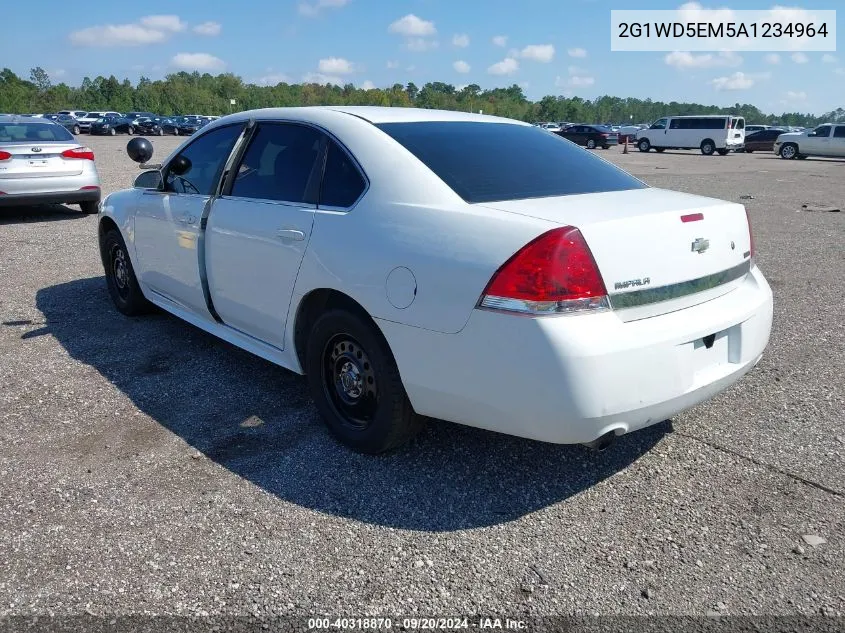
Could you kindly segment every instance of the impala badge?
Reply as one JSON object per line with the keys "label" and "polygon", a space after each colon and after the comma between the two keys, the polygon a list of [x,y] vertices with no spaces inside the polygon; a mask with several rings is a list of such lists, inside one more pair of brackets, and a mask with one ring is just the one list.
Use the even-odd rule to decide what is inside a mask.
{"label": "impala badge", "polygon": [[707,250],[710,244],[708,239],[700,238],[696,238],[692,243],[691,247],[691,251],[696,252],[700,254]]}

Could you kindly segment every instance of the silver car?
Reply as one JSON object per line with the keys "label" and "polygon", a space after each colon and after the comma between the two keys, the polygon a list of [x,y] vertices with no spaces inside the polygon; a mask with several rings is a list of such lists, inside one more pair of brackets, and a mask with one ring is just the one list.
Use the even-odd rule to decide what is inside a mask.
{"label": "silver car", "polygon": [[14,206],[34,204],[61,203],[79,204],[83,213],[90,214],[97,213],[101,192],[100,182],[92,150],[79,144],[65,127],[45,119],[31,118],[16,116],[0,116],[0,206]]}

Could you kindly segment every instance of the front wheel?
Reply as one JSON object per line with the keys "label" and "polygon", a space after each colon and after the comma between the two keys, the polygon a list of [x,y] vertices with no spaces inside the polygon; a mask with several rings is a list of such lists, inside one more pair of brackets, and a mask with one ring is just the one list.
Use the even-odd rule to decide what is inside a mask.
{"label": "front wheel", "polygon": [[116,131],[115,128],[110,128],[109,133],[111,136],[116,135]]}
{"label": "front wheel", "polygon": [[798,154],[798,147],[793,143],[787,143],[782,146],[779,153],[782,159],[795,159]]}
{"label": "front wheel", "polygon": [[100,242],[100,250],[105,272],[108,291],[117,309],[122,313],[128,316],[135,316],[148,312],[152,306],[143,295],[134,272],[124,241],[118,230],[112,229],[104,234]]}
{"label": "front wheel", "polygon": [[665,148],[655,148],[655,151],[659,153],[661,153],[665,151]]}
{"label": "front wheel", "polygon": [[648,139],[641,139],[638,143],[638,147],[639,151],[643,152],[647,152],[649,151],[651,147],[650,143]]}
{"label": "front wheel", "polygon": [[162,136],[164,135],[164,130],[161,128],[159,128],[157,134],[157,135]]}
{"label": "front wheel", "polygon": [[332,434],[342,443],[356,451],[371,454],[381,453],[398,447],[412,438],[420,428],[421,420],[414,412],[406,393],[394,359],[385,339],[373,322],[353,312],[336,309],[325,313],[314,324],[307,345],[305,368],[310,391],[318,410]]}
{"label": "front wheel", "polygon": [[588,139],[586,145],[587,149],[595,149],[596,147],[596,141],[592,139]]}
{"label": "front wheel", "polygon": [[133,135],[134,133],[134,128],[131,126],[130,125],[127,129],[127,134],[129,135]]}
{"label": "front wheel", "polygon": [[715,151],[715,145],[713,141],[709,139],[703,140],[700,146],[700,150],[703,155],[708,156],[712,155]]}
{"label": "front wheel", "polygon": [[744,152],[749,154],[753,153],[754,150],[746,149],[742,151],[744,151]]}
{"label": "front wheel", "polygon": [[79,135],[81,132],[79,126],[74,126],[72,132],[75,135]]}
{"label": "front wheel", "polygon": [[78,204],[83,214],[90,215],[99,213],[99,205],[98,201],[85,201]]}

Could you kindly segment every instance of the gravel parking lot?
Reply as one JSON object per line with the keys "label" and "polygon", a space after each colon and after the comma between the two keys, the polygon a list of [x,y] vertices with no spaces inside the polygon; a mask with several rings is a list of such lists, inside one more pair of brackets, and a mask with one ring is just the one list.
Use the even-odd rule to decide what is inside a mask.
{"label": "gravel parking lot", "polygon": [[[845,213],[802,210],[802,204],[845,206],[845,160],[784,161],[767,154],[702,157],[698,152],[629,153],[598,151],[653,185],[744,202],[750,210],[760,264],[776,294],[774,330],[767,354],[753,372],[719,398],[655,427],[624,438],[604,453],[527,441],[433,421],[417,441],[395,454],[374,458],[350,453],[328,438],[301,379],[162,313],[133,320],[117,313],[108,298],[95,238],[97,218],[82,216],[74,206],[0,210],[0,614],[90,613],[411,615],[498,614],[520,617],[556,614],[845,614],[845,330],[842,326]],[[95,150],[105,192],[128,186],[139,170],[125,155],[126,137],[82,137]],[[154,138],[157,162],[183,139]]]}

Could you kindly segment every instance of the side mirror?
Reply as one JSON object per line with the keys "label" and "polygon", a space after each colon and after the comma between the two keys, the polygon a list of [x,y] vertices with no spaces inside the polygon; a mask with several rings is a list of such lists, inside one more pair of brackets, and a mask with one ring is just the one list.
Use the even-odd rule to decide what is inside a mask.
{"label": "side mirror", "polygon": [[136,177],[133,186],[134,188],[145,189],[160,190],[162,183],[162,179],[161,172],[157,170],[149,170],[143,172]]}
{"label": "side mirror", "polygon": [[177,175],[183,175],[189,171],[192,165],[190,160],[183,155],[178,155],[169,163],[169,171]]}
{"label": "side mirror", "polygon": [[151,142],[145,138],[141,137],[136,137],[129,141],[126,147],[126,150],[131,160],[140,163],[147,163],[153,155],[153,147]]}

